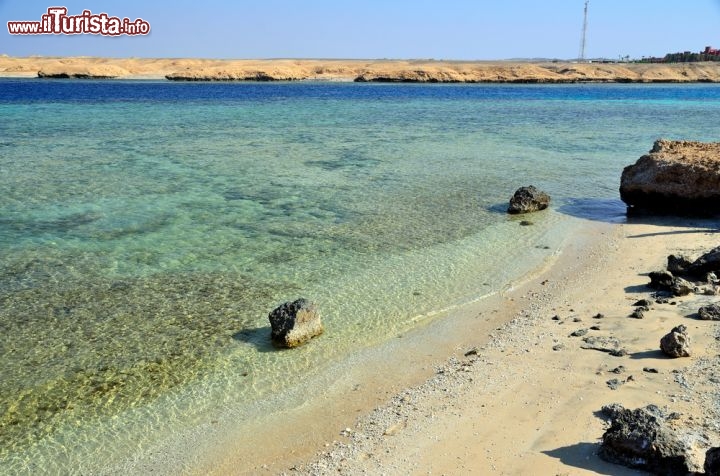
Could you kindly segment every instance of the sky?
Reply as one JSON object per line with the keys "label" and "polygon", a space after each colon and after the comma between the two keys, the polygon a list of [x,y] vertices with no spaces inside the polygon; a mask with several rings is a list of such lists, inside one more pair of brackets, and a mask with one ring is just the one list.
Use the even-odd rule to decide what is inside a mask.
{"label": "sky", "polygon": [[[455,59],[476,60],[528,58],[572,59],[579,57],[585,0],[300,0],[218,0],[155,2],[144,0],[0,0],[0,54],[15,56],[41,55],[50,56],[263,58]],[[589,0],[585,58],[662,56],[668,52],[699,51],[709,44],[720,49],[720,0]],[[95,35],[10,35],[6,22],[24,20],[39,21],[51,6],[66,6],[70,15],[79,15],[84,10],[132,20],[141,18],[151,24],[150,35],[110,37]]]}

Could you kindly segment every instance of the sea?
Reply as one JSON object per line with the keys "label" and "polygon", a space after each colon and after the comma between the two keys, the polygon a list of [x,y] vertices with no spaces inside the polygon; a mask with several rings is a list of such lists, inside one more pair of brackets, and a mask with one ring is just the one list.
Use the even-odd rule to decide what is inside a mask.
{"label": "sea", "polygon": [[[501,293],[561,254],[568,237],[594,222],[623,223],[626,211],[618,192],[621,170],[649,150],[657,138],[717,141],[720,118],[720,84],[574,84],[570,85],[286,83],[190,83],[161,81],[0,79],[0,474],[102,474],[108,468],[229,409],[247,421],[268,410],[266,400],[298,406],[324,392],[320,386],[297,394],[298,383],[319,376],[331,365],[435,320],[453,318],[447,311]],[[279,304],[303,297],[318,304],[326,333],[300,348],[284,352],[271,345],[268,313]],[[552,195],[551,208],[529,216],[507,215],[508,199],[519,186],[534,185]]]}

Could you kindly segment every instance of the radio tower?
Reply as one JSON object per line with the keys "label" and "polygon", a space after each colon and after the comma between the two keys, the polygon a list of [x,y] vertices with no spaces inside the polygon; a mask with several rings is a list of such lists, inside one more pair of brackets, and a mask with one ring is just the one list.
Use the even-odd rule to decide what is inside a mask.
{"label": "radio tower", "polygon": [[579,58],[581,61],[585,59],[586,33],[587,33],[587,24],[588,8],[589,0],[586,0],[584,6],[584,16],[582,32],[580,51]]}

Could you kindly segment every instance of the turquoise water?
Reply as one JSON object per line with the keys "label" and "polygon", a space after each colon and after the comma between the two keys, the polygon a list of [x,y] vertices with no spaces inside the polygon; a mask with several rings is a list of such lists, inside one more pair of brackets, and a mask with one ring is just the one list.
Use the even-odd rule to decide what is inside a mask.
{"label": "turquoise water", "polygon": [[[282,375],[315,375],[328,363],[384,341],[440,315],[445,309],[501,291],[560,252],[564,238],[590,220],[622,221],[623,207],[617,198],[620,170],[646,152],[659,137],[716,141],[720,112],[720,86],[581,85],[561,86],[312,84],[207,84],[197,83],[0,80],[0,359],[0,469],[15,472],[76,468],[91,455],[98,466],[121,459],[171,432],[191,426],[221,408],[254,409],[265,398],[291,392],[294,384]],[[280,353],[269,344],[268,312],[281,302],[303,296],[319,303],[327,333],[301,349]],[[529,217],[534,226],[519,226],[521,218],[507,216],[503,209],[515,188],[532,183],[553,195],[553,209]]]}

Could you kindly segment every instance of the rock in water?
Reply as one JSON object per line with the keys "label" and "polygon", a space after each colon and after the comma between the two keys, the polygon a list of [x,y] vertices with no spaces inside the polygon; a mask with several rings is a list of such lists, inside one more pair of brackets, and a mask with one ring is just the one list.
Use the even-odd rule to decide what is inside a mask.
{"label": "rock in water", "polygon": [[716,304],[709,304],[711,305],[700,307],[698,313],[701,320],[707,320],[720,321],[720,305]]}
{"label": "rock in water", "polygon": [[319,311],[314,303],[312,303],[305,299],[301,298],[293,302],[286,302],[275,309],[268,315],[272,329],[271,337],[274,343],[280,346],[290,348],[296,347],[305,343],[314,337],[322,334],[324,329],[322,325]]}
{"label": "rock in water", "polygon": [[628,212],[640,210],[663,213],[676,213],[687,215],[710,214],[720,212],[720,143],[706,143],[690,141],[673,141],[661,139],[655,142],[652,150],[641,158],[633,165],[624,168],[621,179],[620,192],[621,199],[628,205]]}
{"label": "rock in water", "polygon": [[533,186],[520,187],[514,194],[509,203],[508,213],[515,214],[529,213],[545,209],[549,206],[550,200],[550,196]]}
{"label": "rock in water", "polygon": [[704,464],[704,470],[706,476],[720,476],[720,447],[714,447],[707,450],[706,454],[706,458]]}
{"label": "rock in water", "polygon": [[660,342],[660,349],[667,355],[671,357],[690,357],[690,340],[687,333],[687,329],[685,325],[680,325],[670,330],[672,331],[663,337]]}
{"label": "rock in water", "polygon": [[603,436],[599,456],[607,461],[633,468],[645,470],[657,475],[672,476],[681,475],[685,476],[691,473],[689,464],[686,458],[687,449],[680,439],[673,431],[671,426],[667,424],[667,417],[657,406],[652,405],[634,410],[628,410],[617,404],[603,407],[603,412],[611,418],[611,426]]}

